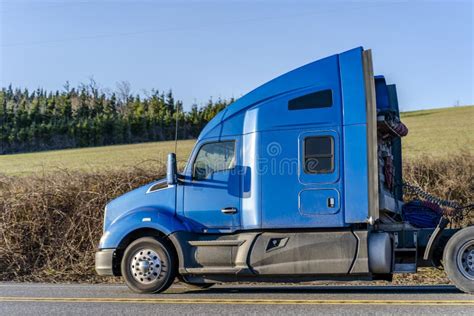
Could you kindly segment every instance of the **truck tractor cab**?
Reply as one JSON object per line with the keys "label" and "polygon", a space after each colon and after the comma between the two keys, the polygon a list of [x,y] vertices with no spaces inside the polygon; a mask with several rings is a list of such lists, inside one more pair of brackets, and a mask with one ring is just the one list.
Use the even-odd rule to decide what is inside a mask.
{"label": "truck tractor cab", "polygon": [[[176,277],[189,284],[206,287],[218,282],[242,281],[263,282],[326,280],[359,280],[390,279],[394,273],[416,272],[418,266],[440,264],[437,248],[445,249],[445,261],[454,276],[450,276],[459,287],[468,292],[474,290],[474,267],[455,258],[474,255],[474,235],[471,227],[459,231],[443,229],[420,229],[403,220],[401,214],[403,204],[401,138],[409,132],[400,120],[395,85],[387,84],[385,78],[373,74],[371,51],[359,47],[308,64],[274,79],[247,94],[217,114],[202,131],[182,173],[177,174],[175,154],[168,156],[167,177],[134,190],[108,203],[105,209],[104,230],[96,257],[96,270],[101,275],[121,275],[132,290],[142,293],[160,292],[168,288]],[[459,239],[454,246],[437,240],[454,240]],[[454,249],[461,241],[469,246]]]}

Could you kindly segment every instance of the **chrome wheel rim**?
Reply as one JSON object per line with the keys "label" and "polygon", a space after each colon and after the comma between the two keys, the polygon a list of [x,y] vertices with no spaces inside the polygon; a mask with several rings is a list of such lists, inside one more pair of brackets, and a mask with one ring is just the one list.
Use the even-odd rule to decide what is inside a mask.
{"label": "chrome wheel rim", "polygon": [[469,279],[474,281],[474,240],[472,240],[467,242],[462,246],[458,252],[457,257],[457,265],[459,270],[463,275],[465,277]]}
{"label": "chrome wheel rim", "polygon": [[153,282],[157,280],[160,276],[162,268],[162,262],[160,257],[157,252],[151,249],[141,249],[136,252],[132,258],[130,265],[130,270],[133,277],[136,281],[142,284],[148,284]]}

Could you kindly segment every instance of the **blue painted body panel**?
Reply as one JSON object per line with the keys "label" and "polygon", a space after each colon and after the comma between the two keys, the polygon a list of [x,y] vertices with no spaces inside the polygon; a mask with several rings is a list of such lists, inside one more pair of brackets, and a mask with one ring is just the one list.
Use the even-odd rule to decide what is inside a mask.
{"label": "blue painted body panel", "polygon": [[[241,160],[242,164],[241,171],[242,169],[242,195],[240,215],[241,217],[241,227],[244,229],[257,229],[261,228],[261,220],[262,216],[261,211],[262,207],[261,190],[262,186],[261,185],[262,178],[260,177],[259,160],[255,158],[259,156],[260,140],[260,133],[250,133],[242,136],[242,156]],[[251,114],[249,115],[252,117],[255,115]]]}
{"label": "blue painted body panel", "polygon": [[388,88],[384,77],[382,76],[375,76],[376,101],[377,107],[378,109],[382,110],[386,110],[390,109],[390,103],[388,93]]}
{"label": "blue painted body panel", "polygon": [[104,219],[104,233],[99,244],[99,248],[115,248],[119,245],[120,241],[132,231],[142,228],[151,228],[156,229],[166,234],[182,230],[195,230],[192,222],[186,221],[175,215],[176,201],[176,186],[172,186],[152,192],[147,193],[148,189],[165,180],[161,180],[146,185],[129,192],[113,200],[107,204]]}
{"label": "blue painted body panel", "polygon": [[361,55],[362,53],[362,48],[357,48],[339,55],[341,86],[343,102],[343,125],[362,124],[366,124],[367,122],[365,104],[366,104],[365,89],[365,85],[363,73],[363,67]]}
{"label": "blue painted body panel", "polygon": [[[262,132],[261,137],[260,155],[262,159],[260,161],[261,169],[260,176],[261,180],[262,220],[261,227],[269,229],[276,228],[345,227],[342,209],[330,216],[323,214],[304,214],[299,211],[299,195],[301,191],[311,189],[332,189],[339,194],[342,190],[341,172],[340,135],[340,127],[333,127],[321,128],[311,127],[304,130],[299,129]],[[303,167],[301,156],[303,152],[303,139],[308,136],[330,135],[334,137],[335,163],[334,172],[327,174],[304,174]],[[271,147],[277,145],[278,151],[272,151]],[[321,203],[326,203],[326,197]]]}
{"label": "blue painted body panel", "polygon": [[164,182],[166,180],[161,180],[143,186],[129,192],[109,202],[106,207],[107,211],[104,217],[104,230],[106,231],[113,223],[133,210],[159,206],[160,210],[174,215],[175,211],[176,188],[174,187],[161,190],[151,193],[147,193],[149,188],[157,184]]}
{"label": "blue painted body panel", "polygon": [[[219,137],[233,135],[241,135],[243,131],[243,125],[249,127],[244,120],[247,110],[258,107],[267,114],[270,110],[272,113],[272,117],[262,117],[263,113],[260,114],[252,129],[247,128],[244,133],[254,132],[276,128],[280,129],[285,127],[298,126],[306,124],[315,124],[314,117],[309,117],[302,111],[297,111],[290,117],[280,116],[287,114],[286,107],[282,108],[273,107],[271,110],[265,105],[270,104],[275,104],[266,102],[278,97],[284,96],[305,94],[304,89],[312,90],[316,91],[331,88],[339,92],[339,82],[338,55],[334,55],[300,67],[272,80],[247,94],[236,101],[225,109],[208,123],[199,136],[199,140],[211,137]],[[323,122],[328,118],[326,114],[321,114],[317,119]],[[336,102],[340,97],[340,93],[335,93]],[[324,109],[331,112],[332,108]]]}
{"label": "blue painted body panel", "polygon": [[181,219],[167,212],[165,212],[156,207],[148,207],[133,210],[120,217],[117,221],[110,225],[101,238],[99,245],[99,249],[113,248],[117,248],[122,240],[130,233],[136,230],[144,228],[154,229],[161,232],[166,235],[170,234],[177,231],[190,231],[194,230],[191,226],[189,222],[182,221]]}
{"label": "blue painted body panel", "polygon": [[[334,189],[305,189],[299,192],[299,212],[304,216],[332,215],[337,214],[340,210],[340,196],[338,191]],[[332,198],[335,204],[329,205],[328,200]]]}
{"label": "blue painted body panel", "polygon": [[[146,193],[151,184],[128,193],[109,203],[106,211],[104,229],[105,234],[100,247],[109,248],[116,247],[124,236],[134,230],[143,227],[154,228],[168,234],[181,230],[210,233],[255,229],[342,227],[365,222],[368,216],[368,194],[367,121],[365,87],[362,56],[364,50],[360,47],[346,52],[319,60],[289,72],[265,84],[242,97],[215,116],[202,131],[178,184],[152,193]],[[203,181],[192,180],[193,162],[201,146],[206,143],[225,140],[236,140],[236,165],[234,169],[218,172],[210,179]],[[304,139],[313,136],[331,136],[334,142],[334,168],[332,172],[321,174],[305,173],[303,167]],[[289,110],[289,100],[326,90],[331,90],[332,105],[300,110]],[[376,77],[376,87],[381,97],[376,99],[382,109],[391,105],[386,102],[386,87],[384,77]],[[239,211],[235,214],[222,214],[221,208],[232,207]],[[334,199],[334,206],[328,207],[328,199]]]}
{"label": "blue painted body panel", "polygon": [[344,200],[345,222],[349,224],[352,223],[360,223],[366,221],[368,214],[369,202],[367,197],[368,195],[367,144],[367,126],[363,124],[343,126],[344,144],[344,193],[343,191]]}
{"label": "blue painted body panel", "polygon": [[367,121],[365,85],[363,71],[363,65],[361,56],[362,52],[362,48],[357,48],[340,55],[340,65],[341,87],[343,94],[343,151],[344,187],[343,194],[345,217],[345,223],[347,224],[364,222],[368,216],[368,190],[369,186],[368,181],[368,166]]}

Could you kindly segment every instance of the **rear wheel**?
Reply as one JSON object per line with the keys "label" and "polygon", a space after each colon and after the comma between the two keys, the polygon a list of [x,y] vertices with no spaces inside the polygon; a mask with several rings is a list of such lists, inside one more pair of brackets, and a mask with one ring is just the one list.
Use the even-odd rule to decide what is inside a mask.
{"label": "rear wheel", "polygon": [[156,293],[164,291],[173,283],[176,275],[176,268],[177,262],[174,250],[167,240],[160,238],[145,237],[136,240],[127,247],[124,253],[121,264],[121,271],[127,285],[132,291],[139,293]]}
{"label": "rear wheel", "polygon": [[443,264],[448,277],[454,284],[458,288],[464,292],[474,294],[474,225],[463,229],[459,231],[450,238],[444,250],[443,259]]}

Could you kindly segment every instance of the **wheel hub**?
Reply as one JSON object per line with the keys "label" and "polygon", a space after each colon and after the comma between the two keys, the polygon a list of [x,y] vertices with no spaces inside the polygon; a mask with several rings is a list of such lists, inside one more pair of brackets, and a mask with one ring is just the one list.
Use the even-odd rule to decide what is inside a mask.
{"label": "wheel hub", "polygon": [[460,249],[457,256],[457,265],[460,272],[467,278],[474,281],[474,239],[464,244]]}
{"label": "wheel hub", "polygon": [[150,249],[141,249],[136,252],[132,258],[130,265],[130,271],[135,280],[143,284],[148,284],[157,280],[160,276],[162,264],[161,260],[159,256],[154,250]]}

